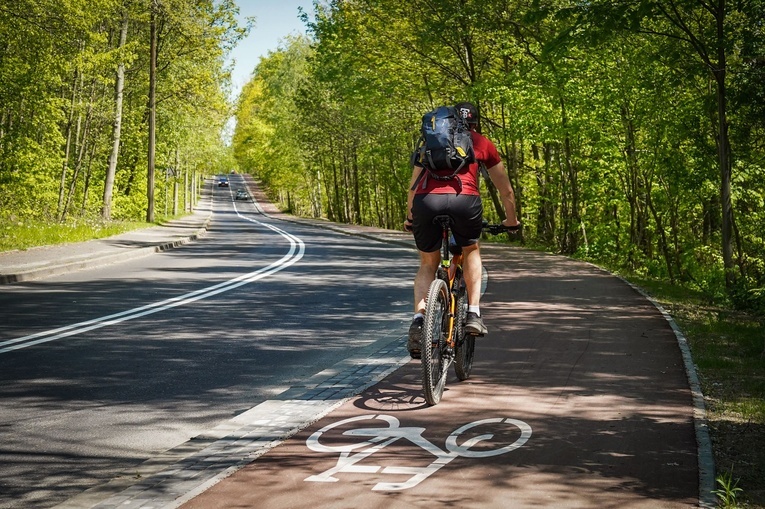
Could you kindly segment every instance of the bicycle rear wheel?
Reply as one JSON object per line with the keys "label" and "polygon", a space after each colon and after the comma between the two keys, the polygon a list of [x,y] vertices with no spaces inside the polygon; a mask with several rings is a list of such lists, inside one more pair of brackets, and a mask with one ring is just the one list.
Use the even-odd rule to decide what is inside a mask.
{"label": "bicycle rear wheel", "polygon": [[446,374],[448,367],[443,355],[445,347],[446,339],[444,330],[448,324],[448,312],[449,298],[447,285],[442,279],[436,279],[431,284],[428,295],[422,336],[421,341],[422,382],[424,397],[429,405],[436,405],[440,400],[444,390],[446,381]]}
{"label": "bicycle rear wheel", "polygon": [[456,304],[455,329],[455,372],[459,380],[463,381],[469,378],[472,367],[475,345],[475,337],[471,335],[466,334],[464,328],[467,316],[468,302],[467,292],[463,282],[460,286]]}

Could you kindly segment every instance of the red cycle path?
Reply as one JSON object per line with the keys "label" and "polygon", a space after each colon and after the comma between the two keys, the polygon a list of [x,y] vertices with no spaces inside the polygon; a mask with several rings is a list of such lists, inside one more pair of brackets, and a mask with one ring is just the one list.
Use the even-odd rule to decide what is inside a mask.
{"label": "red cycle path", "polygon": [[[391,508],[434,507],[521,508],[544,507],[589,508],[658,508],[693,507],[699,503],[699,473],[691,394],[676,336],[659,311],[651,303],[620,280],[585,263],[510,247],[486,246],[483,253],[490,279],[481,306],[490,334],[478,341],[472,378],[460,383],[452,373],[441,404],[428,408],[421,395],[419,361],[413,361],[245,467],[185,504],[184,508]],[[426,467],[438,458],[406,438],[399,439],[354,464],[358,471],[334,473],[335,482],[307,482],[338,465],[340,452],[316,452],[305,443],[314,432],[339,421],[363,415],[388,415],[400,421],[398,429],[423,428],[421,436],[447,454],[446,438],[461,426],[484,419],[517,419],[529,425],[533,434],[522,447],[503,454],[481,458],[457,457],[411,488],[397,491],[375,491],[378,483],[405,482],[412,474],[383,472],[384,468]],[[476,427],[457,438],[459,444],[478,434],[493,434],[492,439],[474,447],[479,450],[511,444],[521,436],[518,427],[493,423]],[[342,435],[342,431],[387,424],[379,420],[352,423],[324,433],[325,445],[343,446],[371,439],[367,436]],[[361,453],[368,447],[351,450],[348,460]]]}

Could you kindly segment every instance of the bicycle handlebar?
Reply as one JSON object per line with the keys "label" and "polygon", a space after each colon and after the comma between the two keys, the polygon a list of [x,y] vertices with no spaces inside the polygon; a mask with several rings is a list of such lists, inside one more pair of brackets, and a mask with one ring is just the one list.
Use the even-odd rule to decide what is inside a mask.
{"label": "bicycle handlebar", "polygon": [[490,224],[484,220],[482,229],[493,235],[498,235],[502,233],[514,234],[518,234],[521,229],[520,222],[518,225],[509,227],[502,224]]}
{"label": "bicycle handlebar", "polygon": [[[500,223],[498,224],[490,224],[484,220],[482,225],[482,229],[490,234],[494,235],[498,235],[504,233],[516,235],[520,233],[521,229],[521,225],[520,223],[515,226],[506,226]],[[405,231],[409,232],[413,232],[411,220],[407,219],[404,224]]]}

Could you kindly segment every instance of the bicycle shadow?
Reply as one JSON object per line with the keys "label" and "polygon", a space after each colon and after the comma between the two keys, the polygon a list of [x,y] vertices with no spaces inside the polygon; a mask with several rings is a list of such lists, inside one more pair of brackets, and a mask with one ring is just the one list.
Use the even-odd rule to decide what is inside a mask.
{"label": "bicycle shadow", "polygon": [[[430,407],[425,400],[422,392],[421,375],[421,365],[419,361],[413,360],[398,370],[395,376],[390,376],[366,389],[352,402],[355,407],[364,410],[391,412],[409,412]],[[446,395],[450,389],[448,384],[457,382],[456,377],[451,372],[444,392]]]}

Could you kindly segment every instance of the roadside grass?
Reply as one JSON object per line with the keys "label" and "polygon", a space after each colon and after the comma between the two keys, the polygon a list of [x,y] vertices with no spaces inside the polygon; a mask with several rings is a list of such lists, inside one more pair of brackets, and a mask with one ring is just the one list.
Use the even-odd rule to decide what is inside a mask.
{"label": "roadside grass", "polygon": [[21,221],[0,220],[0,251],[19,250],[24,250],[32,247],[83,241],[107,237],[133,230],[148,227],[153,225],[143,222],[133,221],[105,221],[90,219],[68,221],[63,223],[25,220]]}
{"label": "roadside grass", "polygon": [[722,305],[712,303],[703,293],[664,281],[652,280],[633,275],[623,276],[651,295],[675,320],[687,338],[705,398],[716,469],[716,478],[741,490],[734,493],[732,502],[720,497],[720,506],[756,509],[765,509],[765,318],[733,310]]}

